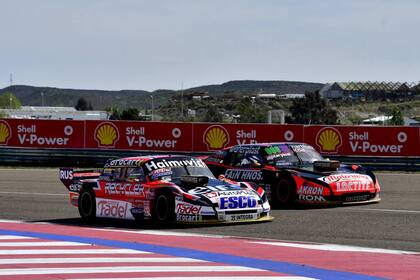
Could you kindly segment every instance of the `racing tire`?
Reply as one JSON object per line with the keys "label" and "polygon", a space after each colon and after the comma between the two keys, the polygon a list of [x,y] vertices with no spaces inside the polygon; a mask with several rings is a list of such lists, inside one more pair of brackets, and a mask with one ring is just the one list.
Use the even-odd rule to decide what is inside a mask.
{"label": "racing tire", "polygon": [[82,189],[79,194],[78,203],[78,207],[79,213],[83,222],[88,223],[90,223],[94,221],[96,217],[96,207],[95,194],[93,190],[91,189]]}
{"label": "racing tire", "polygon": [[165,223],[170,223],[175,221],[175,201],[174,197],[170,192],[166,191],[162,192],[160,192],[156,197],[155,202],[154,200],[153,215],[154,221],[160,224]]}
{"label": "racing tire", "polygon": [[296,187],[293,179],[291,178],[280,178],[280,180],[275,183],[271,185],[271,201],[272,206],[284,208],[282,207],[288,207],[292,206],[296,198]]}

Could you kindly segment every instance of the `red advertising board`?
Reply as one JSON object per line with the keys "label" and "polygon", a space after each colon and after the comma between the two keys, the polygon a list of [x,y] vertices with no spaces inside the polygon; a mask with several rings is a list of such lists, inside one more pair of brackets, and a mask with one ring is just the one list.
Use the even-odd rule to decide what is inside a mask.
{"label": "red advertising board", "polygon": [[294,141],[299,142],[303,141],[303,126],[299,125],[284,125],[262,124],[225,124],[202,123],[193,125],[194,136],[193,147],[194,151],[204,152],[217,150],[237,144],[247,144],[267,142],[273,142]]}
{"label": "red advertising board", "polygon": [[385,126],[304,126],[304,138],[306,143],[310,144],[323,154],[351,155],[364,156],[420,156],[420,143],[419,128],[415,127],[391,126],[387,127]]}
{"label": "red advertising board", "polygon": [[86,148],[95,149],[110,149],[156,151],[181,151],[192,152],[192,123],[176,123],[154,122],[141,122],[119,121],[86,121]]}
{"label": "red advertising board", "polygon": [[31,148],[84,148],[84,121],[48,120],[13,119],[0,119],[0,146],[26,147]]}
{"label": "red advertising board", "polygon": [[305,142],[313,146],[324,155],[386,156],[420,156],[420,128],[416,127],[390,126],[313,126],[291,125],[261,124],[235,124],[148,122],[124,121],[86,121],[52,120],[6,119],[0,119],[0,147],[46,148],[65,149],[110,149],[152,151],[185,152],[207,152],[221,149],[237,144],[290,141],[299,142]]}

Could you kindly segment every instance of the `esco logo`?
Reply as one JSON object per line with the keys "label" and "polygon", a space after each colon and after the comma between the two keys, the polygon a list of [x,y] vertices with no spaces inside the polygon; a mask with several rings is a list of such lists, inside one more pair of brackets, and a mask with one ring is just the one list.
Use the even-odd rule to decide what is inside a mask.
{"label": "esco logo", "polygon": [[229,142],[229,135],[227,131],[223,126],[217,125],[213,125],[208,127],[204,133],[203,137],[203,141],[206,145],[208,150],[216,150],[224,148]]}
{"label": "esco logo", "polygon": [[254,208],[257,204],[256,198],[253,196],[242,196],[234,197],[236,196],[232,196],[230,197],[221,197],[220,200],[220,209],[231,209],[242,208],[240,209],[247,208]]}
{"label": "esco logo", "polygon": [[0,120],[0,145],[7,145],[8,142],[11,137],[12,133],[11,134],[11,129],[9,125],[6,121],[2,120]]}
{"label": "esco logo", "polygon": [[342,139],[341,135],[337,129],[332,127],[323,127],[318,133],[316,137],[316,143],[317,145],[320,149],[321,153],[336,153],[338,152],[338,148],[342,145]]}
{"label": "esco logo", "polygon": [[100,123],[96,128],[94,133],[94,137],[97,142],[99,147],[101,147],[110,148],[115,147],[116,142],[119,140],[119,133],[117,128],[113,123],[109,122],[103,122],[105,123]]}

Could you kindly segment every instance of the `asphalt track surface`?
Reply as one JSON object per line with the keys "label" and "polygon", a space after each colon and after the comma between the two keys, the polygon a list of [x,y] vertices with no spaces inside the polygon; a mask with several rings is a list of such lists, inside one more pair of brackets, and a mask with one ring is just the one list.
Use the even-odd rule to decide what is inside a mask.
{"label": "asphalt track surface", "polygon": [[[274,221],[266,223],[243,224],[218,226],[168,226],[164,230],[193,233],[216,234],[244,237],[265,238],[278,240],[315,242],[403,250],[420,252],[420,173],[378,173],[379,181],[382,187],[381,202],[377,204],[362,205],[345,207],[281,209],[273,210]],[[5,168],[0,170],[0,219],[19,220],[54,223],[68,225],[81,225],[77,209],[70,205],[67,191],[58,179],[58,169],[11,169]],[[102,219],[93,226],[104,227],[151,229],[160,230],[152,225],[139,223]]]}

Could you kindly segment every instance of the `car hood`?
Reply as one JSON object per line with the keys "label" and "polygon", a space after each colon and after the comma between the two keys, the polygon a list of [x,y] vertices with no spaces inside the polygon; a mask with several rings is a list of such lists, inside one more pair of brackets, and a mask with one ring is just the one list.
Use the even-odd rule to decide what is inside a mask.
{"label": "car hood", "polygon": [[190,194],[198,196],[203,200],[211,203],[211,205],[217,207],[221,209],[231,210],[238,209],[254,208],[261,207],[262,202],[260,197],[257,192],[251,189],[247,188],[242,188],[239,183],[237,184],[230,184],[224,181],[219,180],[215,179],[209,179],[208,183],[204,185],[189,189],[187,192]]}
{"label": "car hood", "polygon": [[375,192],[375,184],[371,177],[367,175],[363,174],[355,173],[336,173],[316,178],[320,181],[328,184],[333,192],[337,194],[355,193],[364,192]]}

